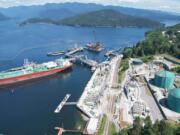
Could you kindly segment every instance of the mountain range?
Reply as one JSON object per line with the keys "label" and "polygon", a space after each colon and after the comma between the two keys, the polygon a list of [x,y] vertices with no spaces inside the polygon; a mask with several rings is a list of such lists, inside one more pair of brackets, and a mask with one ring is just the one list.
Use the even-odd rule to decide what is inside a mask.
{"label": "mountain range", "polygon": [[110,9],[106,9],[102,10],[99,10],[77,15],[58,20],[54,20],[49,18],[31,18],[26,20],[19,24],[22,26],[32,23],[30,24],[37,23],[46,23],[58,25],[78,26],[85,27],[83,26],[90,27],[139,27],[156,28],[161,27],[164,25],[160,23],[159,22],[142,17],[133,16],[118,12],[118,11]]}
{"label": "mountain range", "polygon": [[53,3],[44,5],[28,6],[22,6],[6,8],[0,8],[0,12],[6,15],[7,16],[14,18],[22,18],[20,19],[35,18],[39,17],[41,18],[60,19],[76,15],[85,13],[99,10],[110,9],[115,10],[122,13],[134,16],[144,17],[150,19],[152,19],[158,21],[175,20],[180,20],[180,16],[178,15],[173,14],[165,12],[152,10],[148,10],[132,8],[117,6],[106,6],[95,4],[70,3],[52,4]]}

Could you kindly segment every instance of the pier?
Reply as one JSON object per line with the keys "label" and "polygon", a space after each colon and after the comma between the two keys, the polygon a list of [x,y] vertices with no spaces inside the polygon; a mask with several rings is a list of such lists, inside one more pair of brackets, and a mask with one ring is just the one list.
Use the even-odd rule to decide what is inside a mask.
{"label": "pier", "polygon": [[84,64],[90,67],[94,67],[97,66],[98,63],[96,61],[86,58],[81,58],[83,57],[79,58],[78,57],[77,62],[81,62],[79,63]]}
{"label": "pier", "polygon": [[83,47],[79,47],[77,48],[76,48],[66,53],[65,56],[68,57],[71,55],[75,54],[75,53],[83,51],[85,49]]}
{"label": "pier", "polygon": [[100,64],[99,64],[88,83],[85,88],[77,104],[77,108],[83,112],[83,114],[84,114],[90,118],[98,118],[103,112],[104,106],[106,106],[106,102],[108,104],[107,100],[105,97],[109,94],[111,89],[113,89],[112,91],[113,95],[115,93],[113,90],[117,88],[114,87],[118,87],[116,83],[114,83],[117,78],[117,74],[119,63],[122,57],[121,55],[114,57],[111,61],[107,61]]}
{"label": "pier", "polygon": [[76,102],[67,102],[63,105],[76,105],[78,103]]}
{"label": "pier", "polygon": [[83,64],[89,67],[96,67],[98,64],[99,63],[91,59],[89,59],[83,55],[67,55],[65,56],[69,58],[71,62],[76,63]]}
{"label": "pier", "polygon": [[61,135],[66,132],[71,133],[83,133],[83,131],[79,130],[68,130],[64,129],[61,127],[55,127],[55,130],[58,130],[58,134],[56,135]]}
{"label": "pier", "polygon": [[118,56],[121,50],[121,47],[120,49],[107,51],[105,55],[107,57],[113,57]]}
{"label": "pier", "polygon": [[62,100],[58,106],[55,110],[54,113],[59,113],[63,106],[64,106],[71,95],[70,94],[66,94],[66,95],[63,100]]}

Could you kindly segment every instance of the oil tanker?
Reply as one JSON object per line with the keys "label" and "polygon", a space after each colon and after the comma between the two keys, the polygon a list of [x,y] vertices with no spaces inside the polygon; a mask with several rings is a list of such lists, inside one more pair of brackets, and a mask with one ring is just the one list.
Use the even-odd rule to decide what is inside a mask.
{"label": "oil tanker", "polygon": [[5,71],[0,72],[0,86],[4,86],[19,83],[25,81],[31,80],[34,79],[40,78],[52,75],[60,72],[72,67],[72,63],[67,59],[57,59],[57,60],[44,63],[40,64],[37,64],[32,62],[30,63],[27,59],[22,67],[15,68]]}

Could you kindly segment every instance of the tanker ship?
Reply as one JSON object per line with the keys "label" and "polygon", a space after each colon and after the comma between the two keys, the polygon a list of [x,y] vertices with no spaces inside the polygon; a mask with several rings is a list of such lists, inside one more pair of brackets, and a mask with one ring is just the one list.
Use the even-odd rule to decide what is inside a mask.
{"label": "tanker ship", "polygon": [[14,84],[21,82],[30,80],[44,77],[52,75],[60,72],[72,67],[72,63],[67,59],[57,59],[57,60],[44,63],[40,64],[37,64],[32,62],[30,63],[27,59],[22,67],[20,67],[11,69],[6,71],[0,72],[0,86],[4,86]]}

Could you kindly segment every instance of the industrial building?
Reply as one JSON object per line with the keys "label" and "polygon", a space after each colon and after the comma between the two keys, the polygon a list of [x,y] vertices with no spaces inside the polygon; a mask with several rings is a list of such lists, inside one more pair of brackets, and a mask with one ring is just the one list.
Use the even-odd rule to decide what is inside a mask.
{"label": "industrial building", "polygon": [[171,89],[169,92],[169,93],[167,101],[168,107],[172,110],[176,112],[180,113],[180,88],[173,88],[175,89]]}
{"label": "industrial building", "polygon": [[140,59],[133,59],[132,63],[134,64],[132,65],[142,65],[143,63],[144,62]]}
{"label": "industrial building", "polygon": [[163,71],[160,71],[155,74],[154,83],[156,86],[161,88],[168,89],[172,89],[173,87],[174,80],[175,78],[175,74],[171,72],[165,70],[161,70]]}

